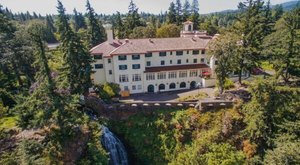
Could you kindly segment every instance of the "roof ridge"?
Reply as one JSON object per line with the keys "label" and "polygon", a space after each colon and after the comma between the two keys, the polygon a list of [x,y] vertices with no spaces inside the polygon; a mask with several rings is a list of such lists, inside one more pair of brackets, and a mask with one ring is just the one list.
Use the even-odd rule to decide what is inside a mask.
{"label": "roof ridge", "polygon": [[109,55],[110,55],[115,51],[119,49],[119,48],[123,46],[128,42],[125,42],[119,46],[110,52],[109,51]]}
{"label": "roof ridge", "polygon": [[102,45],[107,42],[109,41],[104,41],[106,42],[103,42],[97,45],[90,49],[90,53],[91,52],[97,48],[98,47]]}

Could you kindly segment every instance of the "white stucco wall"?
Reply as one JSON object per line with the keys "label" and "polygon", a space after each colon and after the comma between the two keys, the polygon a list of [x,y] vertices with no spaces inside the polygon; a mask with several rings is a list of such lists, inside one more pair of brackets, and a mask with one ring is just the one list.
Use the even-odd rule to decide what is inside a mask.
{"label": "white stucco wall", "polygon": [[[103,58],[102,59],[96,60],[91,64],[93,68],[94,73],[92,74],[92,78],[94,82],[94,83],[98,84],[102,84],[106,82],[106,80],[107,82],[105,73],[106,71],[105,66]],[[103,68],[101,69],[95,69],[95,64],[102,64],[103,66]]]}

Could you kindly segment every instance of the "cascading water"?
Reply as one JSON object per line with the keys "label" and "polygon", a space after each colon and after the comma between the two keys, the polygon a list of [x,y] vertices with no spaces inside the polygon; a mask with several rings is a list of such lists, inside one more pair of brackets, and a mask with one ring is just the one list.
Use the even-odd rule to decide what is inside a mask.
{"label": "cascading water", "polygon": [[102,129],[103,133],[101,141],[105,148],[107,152],[109,152],[110,159],[109,162],[110,165],[128,165],[128,160],[126,151],[124,146],[120,140],[106,127],[102,125]]}

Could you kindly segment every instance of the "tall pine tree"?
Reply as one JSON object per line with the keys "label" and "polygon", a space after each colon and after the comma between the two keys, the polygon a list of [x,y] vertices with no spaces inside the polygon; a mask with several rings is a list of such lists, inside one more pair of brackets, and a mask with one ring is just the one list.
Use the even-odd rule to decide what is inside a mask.
{"label": "tall pine tree", "polygon": [[187,21],[191,14],[191,8],[190,10],[191,6],[188,0],[185,0],[183,7],[183,22]]}
{"label": "tall pine tree", "polygon": [[86,26],[85,20],[84,18],[82,14],[82,13],[77,12],[76,8],[74,8],[73,12],[74,14],[74,18],[73,16],[74,22],[74,28],[76,32],[81,28],[84,28],[85,30]]}
{"label": "tall pine tree", "polygon": [[176,23],[177,25],[181,25],[182,21],[182,5],[180,0],[176,0],[176,7],[175,5],[176,9]]}
{"label": "tall pine tree", "polygon": [[138,9],[135,3],[131,0],[129,5],[128,8],[128,13],[127,15],[125,24],[126,28],[125,31],[126,29],[126,37],[130,37],[128,36],[132,33],[133,29],[137,27],[142,25],[140,20],[140,16],[138,12]]}
{"label": "tall pine tree", "polygon": [[88,22],[89,22],[88,27],[88,31],[89,41],[90,47],[93,47],[105,41],[105,33],[103,29],[102,25],[96,17],[94,10],[91,6],[89,0],[87,0],[86,8],[87,12]]}
{"label": "tall pine tree", "polygon": [[236,57],[239,61],[236,70],[239,74],[239,83],[241,83],[243,74],[242,76],[243,71],[250,71],[259,64],[261,57],[261,49],[262,41],[264,37],[264,33],[263,29],[264,25],[263,6],[263,2],[260,0],[248,0],[239,4],[239,10],[242,11],[235,26],[236,33],[241,37],[240,47],[239,52]]}
{"label": "tall pine tree", "polygon": [[199,4],[198,0],[194,0],[192,1],[191,12],[191,20],[194,24],[194,26],[193,26],[195,30],[197,30],[199,25]]}
{"label": "tall pine tree", "polygon": [[90,64],[92,60],[90,55],[89,55],[88,51],[81,41],[77,34],[73,32],[68,22],[68,18],[65,13],[65,10],[60,0],[58,0],[58,7],[57,5],[58,13],[58,21],[57,19],[58,33],[60,34],[61,50],[63,52],[64,64],[62,70],[62,75],[66,80],[66,84],[70,89],[71,93],[82,93],[88,90],[91,85],[91,80],[90,76],[91,72],[91,66]]}
{"label": "tall pine tree", "polygon": [[168,12],[168,23],[172,24],[175,23],[176,23],[176,10],[175,5],[172,1],[170,4],[170,6]]}

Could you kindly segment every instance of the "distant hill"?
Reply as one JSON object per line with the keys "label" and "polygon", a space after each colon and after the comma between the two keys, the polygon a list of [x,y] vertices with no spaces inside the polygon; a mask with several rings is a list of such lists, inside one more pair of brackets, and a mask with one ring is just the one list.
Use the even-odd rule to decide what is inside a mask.
{"label": "distant hill", "polygon": [[296,7],[297,4],[300,3],[300,1],[298,0],[297,1],[293,1],[287,2],[280,4],[282,5],[284,10],[290,10]]}
{"label": "distant hill", "polygon": [[[283,6],[283,10],[286,11],[291,10],[296,7],[297,4],[300,3],[300,0],[296,0],[292,1],[286,2],[280,4],[272,5],[272,8],[276,6],[277,5],[281,5]],[[215,14],[217,13],[218,14],[231,13],[238,12],[238,10],[229,9],[227,10],[220,11],[218,12],[214,12],[206,14],[202,14],[204,15]]]}

